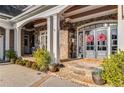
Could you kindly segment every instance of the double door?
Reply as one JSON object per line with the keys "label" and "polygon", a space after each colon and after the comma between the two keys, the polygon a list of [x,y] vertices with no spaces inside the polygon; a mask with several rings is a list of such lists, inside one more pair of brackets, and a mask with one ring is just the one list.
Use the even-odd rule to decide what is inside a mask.
{"label": "double door", "polygon": [[107,37],[108,28],[106,27],[101,27],[103,28],[99,28],[94,30],[89,31],[85,31],[85,39],[84,37],[86,47],[85,50],[85,57],[88,58],[103,58],[107,56],[108,48],[107,44],[108,46]]}
{"label": "double door", "polygon": [[99,59],[106,57],[108,53],[108,39],[107,35],[108,37],[107,33],[109,29],[107,28],[109,27],[99,27],[101,28],[96,28],[98,29],[84,31],[79,33],[79,43],[78,41],[79,45],[78,50],[79,52],[78,53],[80,57],[87,58],[101,58]]}

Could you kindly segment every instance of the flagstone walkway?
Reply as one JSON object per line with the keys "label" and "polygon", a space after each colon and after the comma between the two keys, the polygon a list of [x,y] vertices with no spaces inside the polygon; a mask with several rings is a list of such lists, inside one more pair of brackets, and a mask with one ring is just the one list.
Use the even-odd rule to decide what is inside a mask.
{"label": "flagstone walkway", "polygon": [[44,73],[34,70],[33,70],[29,68],[14,64],[0,64],[0,87],[78,87],[83,85],[76,84],[67,80],[61,79],[60,78],[48,73]]}

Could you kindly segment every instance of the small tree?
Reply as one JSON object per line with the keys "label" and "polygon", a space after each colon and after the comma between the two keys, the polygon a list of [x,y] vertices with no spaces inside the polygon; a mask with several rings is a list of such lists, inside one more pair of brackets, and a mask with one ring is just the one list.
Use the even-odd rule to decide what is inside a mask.
{"label": "small tree", "polygon": [[104,60],[102,65],[103,69],[102,76],[104,80],[106,80],[109,85],[116,86],[124,86],[124,51],[119,51],[119,53],[117,53],[113,55],[112,55],[109,57],[105,59]]}
{"label": "small tree", "polygon": [[48,63],[49,65],[51,61],[51,57],[48,51],[43,49],[37,49],[34,53],[33,55],[35,59],[39,69],[42,71],[47,69],[48,67]]}

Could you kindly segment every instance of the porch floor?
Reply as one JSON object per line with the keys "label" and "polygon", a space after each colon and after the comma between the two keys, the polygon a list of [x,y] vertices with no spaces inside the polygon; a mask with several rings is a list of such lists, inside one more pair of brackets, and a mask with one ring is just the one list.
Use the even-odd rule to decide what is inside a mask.
{"label": "porch floor", "polygon": [[[66,64],[73,63],[77,62],[75,63],[80,62],[86,63],[93,64],[94,64],[98,65],[102,63],[102,60],[93,58],[79,58],[81,59],[77,58],[73,58],[75,59],[68,59],[60,60],[61,63],[68,63]],[[34,62],[35,62],[35,58],[31,55],[33,54],[28,55],[30,54],[22,56],[23,61],[24,60],[28,60]]]}

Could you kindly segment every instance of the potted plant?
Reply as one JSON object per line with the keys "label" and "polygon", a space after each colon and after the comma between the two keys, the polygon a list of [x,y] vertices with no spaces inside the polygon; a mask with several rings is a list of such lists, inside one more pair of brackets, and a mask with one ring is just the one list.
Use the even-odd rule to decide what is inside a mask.
{"label": "potted plant", "polygon": [[16,57],[17,57],[15,51],[11,49],[6,51],[6,56],[9,60],[11,63],[15,63]]}
{"label": "potted plant", "polygon": [[102,70],[100,69],[95,69],[92,73],[92,78],[95,84],[100,85],[101,85],[105,84],[105,80],[103,80],[102,75]]}
{"label": "potted plant", "polygon": [[49,71],[54,72],[56,72],[58,69],[59,64],[54,63],[50,63],[52,64],[49,64]]}

